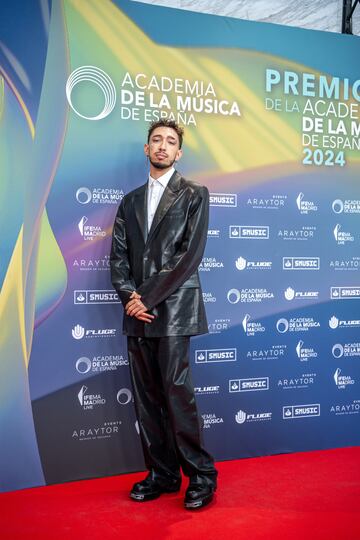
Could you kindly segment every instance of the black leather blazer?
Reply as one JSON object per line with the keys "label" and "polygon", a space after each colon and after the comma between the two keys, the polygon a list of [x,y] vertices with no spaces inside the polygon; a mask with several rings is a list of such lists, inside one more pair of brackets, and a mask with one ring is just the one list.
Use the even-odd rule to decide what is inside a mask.
{"label": "black leather blazer", "polygon": [[126,335],[156,337],[175,335],[193,335],[207,333],[208,329],[198,270],[204,251],[207,237],[209,206],[209,193],[207,188],[184,178],[176,170],[165,189],[154,216],[150,231],[147,233],[147,183],[124,196],[117,213],[114,224],[110,262],[112,283],[124,306],[128,301],[132,291],[136,290],[141,296],[141,300],[155,318],[151,323],[145,323],[124,313],[123,330]]}

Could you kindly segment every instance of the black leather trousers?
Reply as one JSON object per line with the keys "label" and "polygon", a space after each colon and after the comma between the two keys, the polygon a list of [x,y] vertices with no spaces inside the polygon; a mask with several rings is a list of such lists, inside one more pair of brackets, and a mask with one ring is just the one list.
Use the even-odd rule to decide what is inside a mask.
{"label": "black leather trousers", "polygon": [[128,336],[128,354],[134,392],[135,405],[146,466],[152,474],[165,479],[173,480],[180,477],[180,466],[185,475],[200,482],[216,483],[217,472],[214,466],[214,460],[202,445],[202,438],[189,364],[189,336],[172,336],[156,338],[132,337]]}

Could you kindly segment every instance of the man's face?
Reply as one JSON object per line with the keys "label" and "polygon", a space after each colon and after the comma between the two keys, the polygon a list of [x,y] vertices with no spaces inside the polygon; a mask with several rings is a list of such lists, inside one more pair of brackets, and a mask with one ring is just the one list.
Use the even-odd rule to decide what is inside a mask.
{"label": "man's face", "polygon": [[179,139],[178,135],[174,129],[168,127],[162,126],[156,128],[151,134],[150,139],[148,144],[145,144],[144,149],[145,153],[149,158],[151,165],[157,169],[168,169],[172,167],[175,161],[179,160],[182,154],[182,151],[179,147]]}

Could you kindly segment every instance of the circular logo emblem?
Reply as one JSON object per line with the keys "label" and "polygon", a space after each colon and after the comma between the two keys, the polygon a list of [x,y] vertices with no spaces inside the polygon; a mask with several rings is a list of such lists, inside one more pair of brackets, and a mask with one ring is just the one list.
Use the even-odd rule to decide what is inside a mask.
{"label": "circular logo emblem", "polygon": [[[66,96],[69,104],[75,113],[82,118],[89,120],[99,120],[104,118],[110,114],[114,107],[116,102],[116,90],[113,82],[109,76],[102,69],[92,66],[83,66],[74,70],[69,77],[66,84]],[[105,101],[103,109],[100,113],[94,116],[85,116],[75,109],[72,102],[71,95],[74,87],[81,82],[89,82],[98,86],[103,92]]]}
{"label": "circular logo emblem", "polygon": [[88,188],[84,187],[80,187],[76,192],[76,200],[81,204],[87,204],[91,201],[92,197],[92,193],[91,192]]}
{"label": "circular logo emblem", "polygon": [[130,390],[126,388],[123,388],[119,390],[117,394],[117,400],[119,404],[124,405],[128,404],[131,400],[132,398],[132,394]]}
{"label": "circular logo emblem", "polygon": [[332,348],[332,353],[335,358],[339,358],[343,356],[344,353],[344,349],[342,345],[340,344],[335,344]]}
{"label": "circular logo emblem", "polygon": [[85,357],[80,357],[76,362],[76,369],[79,373],[84,374],[89,372],[91,368],[91,361],[89,358]]}
{"label": "circular logo emblem", "polygon": [[335,213],[339,214],[343,212],[344,206],[343,201],[339,199],[335,200],[334,200],[332,204],[332,208],[334,212]]}
{"label": "circular logo emblem", "polygon": [[228,300],[231,304],[235,304],[239,302],[240,298],[240,292],[239,290],[234,288],[235,289],[230,289],[227,294],[227,298]]}
{"label": "circular logo emblem", "polygon": [[278,320],[276,324],[276,327],[279,333],[284,333],[288,331],[289,325],[288,320],[284,318],[282,318]]}

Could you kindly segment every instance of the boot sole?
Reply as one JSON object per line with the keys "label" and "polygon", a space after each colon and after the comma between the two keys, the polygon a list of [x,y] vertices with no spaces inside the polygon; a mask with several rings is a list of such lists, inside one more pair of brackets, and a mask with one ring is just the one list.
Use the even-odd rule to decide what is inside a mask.
{"label": "boot sole", "polygon": [[165,494],[176,493],[180,491],[180,488],[176,488],[178,489],[174,489],[162,490],[161,492],[157,492],[150,494],[138,494],[131,492],[130,494],[130,498],[135,501],[138,502],[144,502],[152,500],[159,498],[162,494]]}
{"label": "boot sole", "polygon": [[196,510],[202,508],[207,505],[212,501],[214,497],[214,493],[212,493],[200,500],[196,501],[186,502],[185,500],[184,504],[185,508],[189,510]]}

